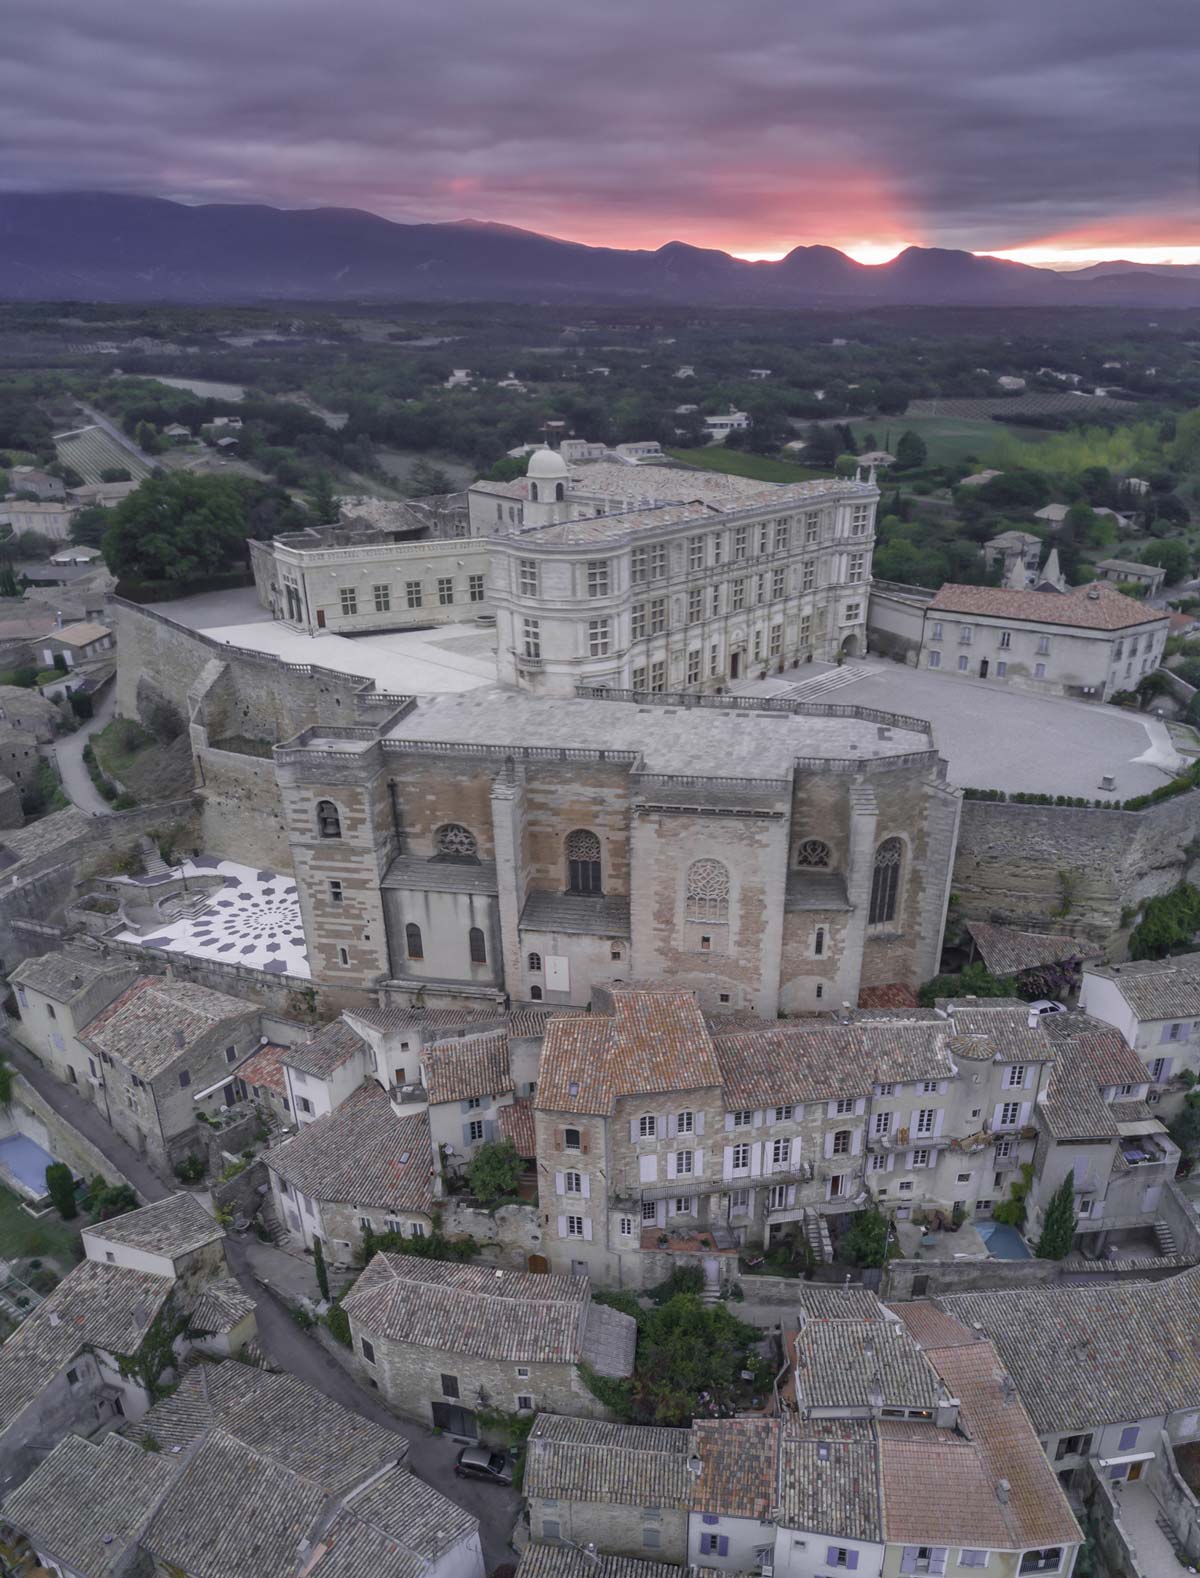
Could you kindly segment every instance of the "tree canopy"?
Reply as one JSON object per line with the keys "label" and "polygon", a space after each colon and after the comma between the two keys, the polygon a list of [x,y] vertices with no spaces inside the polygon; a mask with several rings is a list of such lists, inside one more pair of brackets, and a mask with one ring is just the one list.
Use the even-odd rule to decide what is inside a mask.
{"label": "tree canopy", "polygon": [[1070,1251],[1074,1240],[1075,1224],[1074,1183],[1072,1174],[1068,1173],[1063,1179],[1048,1203],[1036,1251],[1037,1257],[1062,1260]]}
{"label": "tree canopy", "polygon": [[178,472],[149,478],[114,509],[102,542],[106,561],[116,575],[138,580],[182,582],[224,571],[244,562],[246,539],[308,524],[309,517],[281,489],[241,476],[210,477]]}

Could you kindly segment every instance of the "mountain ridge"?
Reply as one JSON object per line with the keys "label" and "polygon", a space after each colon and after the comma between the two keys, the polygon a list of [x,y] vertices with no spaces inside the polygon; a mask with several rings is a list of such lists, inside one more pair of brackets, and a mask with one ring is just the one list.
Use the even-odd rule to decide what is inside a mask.
{"label": "mountain ridge", "polygon": [[1080,275],[944,248],[909,247],[885,264],[862,264],[826,244],[797,246],[776,262],[748,260],[674,239],[653,250],[591,246],[483,219],[407,224],[354,208],[279,209],[265,204],[183,204],[168,199],[96,192],[0,193],[0,300],[21,301],[78,299],[113,302],[395,301],[596,302],[674,302],[736,307],[959,306],[1200,306],[1200,279],[1191,268],[1097,265]]}

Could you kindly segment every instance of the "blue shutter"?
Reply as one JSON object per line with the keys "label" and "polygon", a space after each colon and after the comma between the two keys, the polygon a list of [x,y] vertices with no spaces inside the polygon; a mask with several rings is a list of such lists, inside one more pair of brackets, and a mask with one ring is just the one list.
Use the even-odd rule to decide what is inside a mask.
{"label": "blue shutter", "polygon": [[724,1557],[728,1555],[729,1547],[729,1537],[722,1535],[716,1536],[717,1552],[719,1556]]}

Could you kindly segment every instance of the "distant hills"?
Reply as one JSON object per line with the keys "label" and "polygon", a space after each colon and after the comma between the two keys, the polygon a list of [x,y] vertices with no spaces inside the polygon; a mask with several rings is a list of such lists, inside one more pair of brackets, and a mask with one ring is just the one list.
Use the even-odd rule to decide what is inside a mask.
{"label": "distant hills", "polygon": [[384,302],[660,302],[739,306],[1111,306],[1159,308],[1200,306],[1200,269],[1144,266],[1118,261],[1067,274],[959,251],[911,247],[886,264],[866,266],[827,246],[798,247],[778,262],[746,262],[719,251],[672,241],[654,251],[591,247],[493,223],[399,224],[356,209],[283,210],[261,205],[185,205],[161,199],[99,193],[0,194],[0,299],[195,303],[277,301]]}

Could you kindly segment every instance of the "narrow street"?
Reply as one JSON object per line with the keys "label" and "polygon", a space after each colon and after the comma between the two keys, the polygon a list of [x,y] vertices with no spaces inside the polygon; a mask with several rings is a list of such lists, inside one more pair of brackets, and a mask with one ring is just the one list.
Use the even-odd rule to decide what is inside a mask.
{"label": "narrow street", "polygon": [[[454,1476],[454,1461],[461,1442],[397,1417],[373,1390],[361,1385],[311,1336],[296,1324],[286,1303],[267,1282],[282,1286],[291,1257],[249,1235],[244,1239],[226,1237],[226,1257],[241,1286],[255,1300],[259,1343],[272,1364],[294,1375],[333,1400],[405,1438],[409,1443],[409,1463],[417,1476],[478,1517],[486,1571],[514,1559],[508,1541],[522,1502],[518,1492]],[[97,1109],[43,1068],[27,1049],[0,1030],[0,1047],[10,1063],[60,1116],[91,1141],[147,1202],[165,1197],[179,1186],[165,1181],[111,1128]],[[294,1289],[312,1279],[310,1267],[297,1259],[285,1284]]]}
{"label": "narrow street", "polygon": [[96,707],[94,716],[71,734],[63,737],[56,742],[54,751],[64,792],[76,807],[91,815],[107,814],[111,808],[94,786],[82,754],[92,734],[103,728],[113,717],[115,702],[115,683],[111,683]]}

